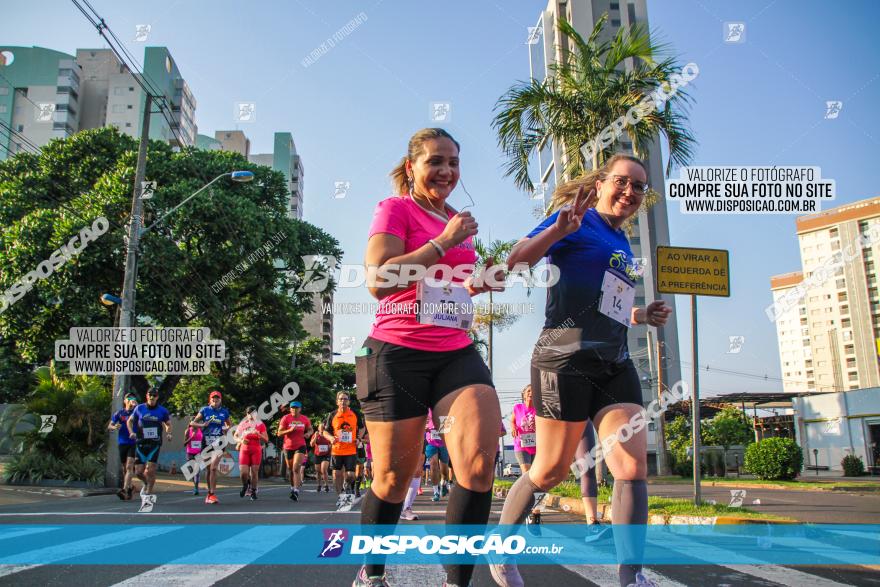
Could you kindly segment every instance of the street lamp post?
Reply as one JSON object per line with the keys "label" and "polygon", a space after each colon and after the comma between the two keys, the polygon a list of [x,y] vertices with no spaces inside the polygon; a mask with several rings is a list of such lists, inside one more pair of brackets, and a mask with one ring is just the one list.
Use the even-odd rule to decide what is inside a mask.
{"label": "street lamp post", "polygon": [[[149,116],[145,114],[143,126],[134,191],[122,295],[121,299],[114,297],[113,303],[120,303],[119,328],[129,328],[135,326],[135,296],[137,273],[137,258],[140,238],[194,197],[222,178],[229,176],[234,182],[243,183],[253,180],[255,174],[250,171],[234,171],[221,174],[185,199],[146,228],[141,228],[143,210],[142,189],[147,148],[147,138],[149,130]],[[105,477],[107,486],[114,487],[119,483],[120,462],[118,452],[113,442],[108,440],[107,463]],[[111,414],[123,408],[123,395],[130,387],[128,374],[119,374],[114,377]],[[149,95],[146,110],[149,111]],[[106,300],[102,297],[104,303],[111,300]]]}

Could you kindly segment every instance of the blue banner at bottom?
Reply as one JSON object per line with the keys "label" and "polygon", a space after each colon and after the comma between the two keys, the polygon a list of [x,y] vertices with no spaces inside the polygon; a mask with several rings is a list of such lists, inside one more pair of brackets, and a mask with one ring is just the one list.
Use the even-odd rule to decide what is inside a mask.
{"label": "blue banner at bottom", "polygon": [[84,525],[0,525],[0,564],[33,564],[148,565],[171,564],[359,565],[366,561],[394,564],[449,564],[494,562],[502,559],[524,565],[637,563],[649,565],[856,565],[880,565],[880,525],[749,525],[589,526],[572,524],[525,526],[494,526],[484,527],[405,524],[398,526],[323,525],[230,525],[202,524],[180,525]]}

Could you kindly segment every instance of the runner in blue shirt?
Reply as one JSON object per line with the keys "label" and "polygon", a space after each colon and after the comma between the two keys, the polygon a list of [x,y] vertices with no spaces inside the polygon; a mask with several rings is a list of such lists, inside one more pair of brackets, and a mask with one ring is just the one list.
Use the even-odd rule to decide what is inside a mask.
{"label": "runner in blue shirt", "polygon": [[[207,447],[223,436],[233,423],[227,408],[222,407],[222,394],[215,390],[210,393],[208,406],[202,408],[191,423],[192,426],[203,428],[203,446]],[[222,451],[214,451],[208,467],[207,479],[208,493],[205,500],[206,505],[220,503],[216,496],[217,474]]]}
{"label": "runner in blue shirt", "polygon": [[144,484],[141,493],[142,498],[148,495],[152,496],[154,502],[153,488],[155,483],[158,458],[162,443],[162,436],[160,428],[164,428],[168,442],[172,441],[172,430],[169,411],[158,403],[158,390],[152,388],[147,391],[146,398],[146,403],[138,405],[127,420],[127,425],[130,439],[135,442],[135,451],[137,470],[135,474]]}
{"label": "runner in blue shirt", "polygon": [[124,408],[113,413],[107,430],[118,431],[118,446],[120,462],[123,473],[123,481],[121,489],[116,493],[121,500],[131,500],[133,491],[132,483],[134,473],[135,451],[135,443],[130,437],[127,428],[127,421],[138,403],[137,396],[132,391],[124,397]]}
{"label": "runner in blue shirt", "polygon": [[[560,270],[560,280],[548,289],[545,326],[532,355],[531,384],[536,412],[536,452],[531,468],[517,480],[507,495],[499,523],[520,525],[533,508],[536,493],[549,491],[566,478],[587,420],[593,421],[604,447],[606,439],[615,445],[605,459],[614,477],[612,523],[629,525],[627,537],[618,542],[619,585],[647,587],[655,585],[641,573],[639,561],[643,552],[648,510],[646,430],[641,383],[627,348],[627,330],[634,325],[664,326],[672,310],[660,299],[643,308],[634,307],[635,282],[640,272],[621,226],[638,212],[647,191],[647,170],[642,160],[620,153],[609,158],[601,168],[559,186],[554,193],[552,207],[556,211],[513,247],[508,259],[510,268],[522,262],[532,266],[545,257]],[[521,587],[524,583],[515,565],[504,562],[489,565],[494,580],[502,587]]]}

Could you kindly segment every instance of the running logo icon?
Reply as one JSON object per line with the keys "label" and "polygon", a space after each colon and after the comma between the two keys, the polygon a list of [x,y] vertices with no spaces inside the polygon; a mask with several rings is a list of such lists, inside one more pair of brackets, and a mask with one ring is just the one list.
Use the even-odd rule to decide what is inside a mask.
{"label": "running logo icon", "polygon": [[297,289],[297,292],[322,292],[326,290],[328,286],[331,274],[335,269],[337,261],[334,256],[324,255],[303,255],[303,259],[305,270],[302,281]]}
{"label": "running logo icon", "polygon": [[325,541],[321,552],[317,558],[333,558],[338,557],[342,554],[344,543],[348,537],[348,532],[344,529],[323,529]]}

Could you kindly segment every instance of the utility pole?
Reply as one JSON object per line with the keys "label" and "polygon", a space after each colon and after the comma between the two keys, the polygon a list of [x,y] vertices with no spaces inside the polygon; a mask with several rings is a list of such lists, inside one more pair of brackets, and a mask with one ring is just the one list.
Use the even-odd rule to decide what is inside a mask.
{"label": "utility pole", "polygon": [[[671,475],[671,471],[665,439],[665,410],[660,416],[657,425],[657,429],[660,439],[658,443],[658,471],[659,475],[666,476]],[[657,398],[658,402],[661,400],[664,387],[663,380],[664,342],[658,338],[657,343],[657,371],[658,377]]]}
{"label": "utility pole", "polygon": [[[152,96],[146,91],[137,163],[129,228],[126,260],[122,293],[122,305],[119,317],[119,328],[130,328],[136,324],[135,313],[135,302],[137,267],[137,252],[143,216],[142,190],[145,174],[152,100]],[[121,463],[116,445],[110,432],[108,440],[107,465],[105,473],[106,486],[113,487],[118,486]],[[118,374],[113,377],[112,412],[114,413],[123,408],[123,396],[130,388],[130,376],[126,374]],[[126,430],[120,429],[119,433],[126,434]]]}

